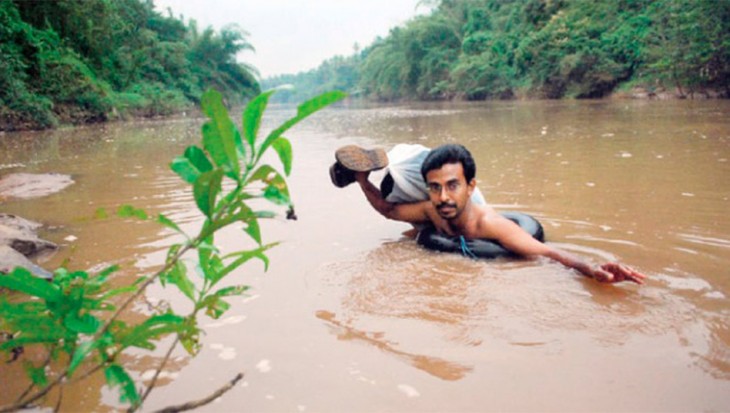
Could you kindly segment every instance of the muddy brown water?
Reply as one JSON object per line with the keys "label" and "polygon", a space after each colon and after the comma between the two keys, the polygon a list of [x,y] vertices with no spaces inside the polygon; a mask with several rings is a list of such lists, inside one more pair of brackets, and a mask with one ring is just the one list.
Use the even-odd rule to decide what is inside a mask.
{"label": "muddy brown water", "polygon": [[[268,273],[256,262],[237,271],[234,281],[252,286],[249,296],[231,300],[232,307],[221,320],[204,319],[203,351],[195,359],[177,351],[159,389],[152,393],[147,410],[203,397],[240,372],[246,373],[241,384],[202,411],[312,412],[571,411],[726,411],[730,402],[730,102],[570,101],[402,105],[371,107],[346,106],[321,112],[289,132],[296,156],[290,184],[299,221],[277,219],[263,224],[264,241],[284,241],[270,253],[271,265]],[[124,266],[115,283],[155,270],[175,236],[154,224],[114,219],[90,220],[98,207],[113,209],[124,202],[169,215],[191,232],[201,223],[188,190],[169,170],[166,163],[199,137],[200,118],[116,124],[0,136],[0,172],[57,172],[71,175],[76,183],[60,193],[36,200],[4,200],[1,209],[48,225],[40,235],[63,246],[44,266],[53,267],[65,261],[70,268],[97,269],[114,262]],[[336,147],[349,143],[383,147],[414,142],[429,146],[458,141],[471,149],[476,159],[478,185],[490,203],[501,210],[523,210],[541,219],[550,243],[597,263],[616,259],[649,274],[647,285],[600,285],[549,261],[478,261],[423,250],[402,234],[409,226],[384,219],[372,211],[357,188],[336,189],[326,173]],[[98,375],[65,391],[63,411],[117,410],[117,393],[107,388]],[[20,365],[0,365],[0,405],[11,401],[23,385]],[[147,377],[162,355],[130,352],[125,359],[136,377]],[[248,246],[248,240],[236,229],[217,237],[224,251]],[[186,304],[159,287],[148,292],[148,301],[169,300],[182,311]],[[274,107],[267,116],[267,129],[293,113],[292,108]]]}

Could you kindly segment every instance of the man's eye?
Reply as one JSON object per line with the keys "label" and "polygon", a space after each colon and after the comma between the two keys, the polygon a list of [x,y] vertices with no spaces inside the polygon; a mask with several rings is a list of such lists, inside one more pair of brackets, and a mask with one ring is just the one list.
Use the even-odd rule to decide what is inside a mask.
{"label": "man's eye", "polygon": [[457,182],[452,182],[448,184],[448,186],[449,190],[453,191],[459,188],[459,183]]}
{"label": "man's eye", "polygon": [[440,190],[440,186],[438,185],[429,185],[428,188],[430,192],[439,192]]}

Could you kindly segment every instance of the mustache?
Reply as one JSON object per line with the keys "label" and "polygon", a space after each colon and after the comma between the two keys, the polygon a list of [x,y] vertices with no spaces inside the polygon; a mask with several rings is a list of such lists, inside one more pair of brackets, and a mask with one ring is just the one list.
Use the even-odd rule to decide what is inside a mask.
{"label": "mustache", "polygon": [[456,208],[456,204],[446,203],[441,203],[436,206],[437,210],[440,210],[444,208],[451,208],[455,209]]}

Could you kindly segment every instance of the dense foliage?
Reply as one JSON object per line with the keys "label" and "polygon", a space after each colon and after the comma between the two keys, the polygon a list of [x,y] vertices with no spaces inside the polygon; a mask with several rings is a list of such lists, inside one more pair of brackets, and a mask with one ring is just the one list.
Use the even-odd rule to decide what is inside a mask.
{"label": "dense foliage", "polygon": [[[328,92],[301,104],[294,116],[267,133],[260,129],[263,115],[273,90],[260,94],[249,102],[240,118],[243,122],[240,128],[230,117],[219,92],[211,90],[202,95],[202,109],[208,119],[202,128],[202,145],[192,145],[171,162],[171,169],[190,185],[194,201],[204,218],[198,235],[185,233],[175,222],[161,214],[155,218],[160,224],[180,234],[180,243],[172,245],[158,271],[150,275],[141,274],[132,284],[115,287],[111,277],[117,266],[113,266],[95,274],[91,271],[72,271],[62,268],[56,269],[52,282],[36,278],[27,270],[19,267],[0,277],[0,287],[17,292],[11,299],[0,294],[0,354],[10,362],[22,362],[28,376],[28,386],[13,405],[0,406],[0,412],[13,411],[31,406],[44,398],[51,389],[77,382],[103,369],[108,386],[118,388],[121,402],[130,404],[129,412],[137,410],[148,396],[178,343],[193,357],[200,351],[204,332],[199,322],[203,313],[214,320],[219,318],[230,308],[229,297],[242,295],[248,287],[233,281],[239,267],[254,259],[261,260],[267,269],[269,261],[266,252],[278,243],[264,243],[260,221],[278,215],[266,206],[288,207],[287,218],[296,219],[286,180],[291,171],[293,156],[291,142],[282,135],[299,122],[324,107],[345,98],[343,92]],[[191,304],[192,308],[187,314],[177,313],[169,302],[162,303],[136,323],[119,316],[154,282],[171,287]],[[173,337],[173,342],[142,393],[125,366],[125,353],[134,348],[153,351],[167,337]],[[237,226],[249,241],[241,240],[235,244],[245,249],[224,254],[216,246],[215,233],[228,226]],[[212,401],[233,386],[243,376],[239,375],[226,386],[201,401],[171,407],[163,411],[181,411]],[[126,205],[119,208],[118,215],[125,218],[150,219],[145,211]],[[262,157],[273,150],[279,157],[283,173],[265,162]],[[44,357],[23,356],[22,348]],[[62,390],[56,403],[56,412],[61,408]],[[107,214],[101,209],[96,214],[103,218]]]}
{"label": "dense foliage", "polygon": [[312,95],[325,85],[334,85],[358,94],[381,100],[410,99],[464,99],[473,100],[521,97],[550,98],[574,97],[579,98],[603,97],[615,91],[640,86],[650,95],[664,91],[683,97],[709,93],[730,98],[730,0],[443,0],[422,2],[435,6],[430,14],[414,18],[402,27],[393,28],[389,35],[350,57],[331,59],[315,70],[297,75],[267,79],[262,83],[269,87],[284,83],[294,84],[300,95]]}
{"label": "dense foliage", "polygon": [[200,31],[193,20],[187,24],[171,15],[165,16],[154,10],[152,0],[62,0],[48,1],[0,0],[0,130],[49,127],[61,122],[91,122],[129,115],[155,116],[175,112],[200,101],[203,91],[215,86],[232,104],[261,91],[252,68],[236,62],[237,52],[253,49],[246,39],[246,33],[234,25],[217,32],[210,28]]}

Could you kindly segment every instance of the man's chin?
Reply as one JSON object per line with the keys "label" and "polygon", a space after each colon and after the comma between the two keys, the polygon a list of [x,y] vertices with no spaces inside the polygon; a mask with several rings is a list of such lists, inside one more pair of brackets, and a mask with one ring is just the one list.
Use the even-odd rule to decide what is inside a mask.
{"label": "man's chin", "polygon": [[438,215],[442,218],[446,220],[450,220],[456,218],[457,214],[457,210],[448,210],[446,211],[438,210]]}

